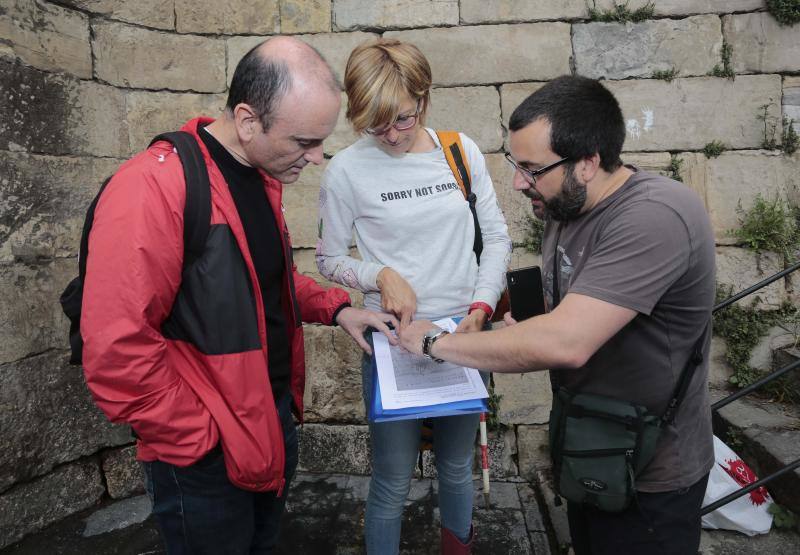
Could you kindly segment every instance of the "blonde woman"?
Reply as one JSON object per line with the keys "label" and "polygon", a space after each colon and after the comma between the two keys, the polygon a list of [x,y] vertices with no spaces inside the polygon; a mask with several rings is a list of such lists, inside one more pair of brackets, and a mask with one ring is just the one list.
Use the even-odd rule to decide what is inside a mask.
{"label": "blonde woman", "polygon": [[[458,187],[434,131],[423,126],[430,103],[431,71],[427,60],[415,46],[392,39],[380,39],[360,45],[351,53],[345,73],[345,88],[348,96],[347,117],[362,138],[333,157],[326,170],[320,195],[320,239],[317,249],[318,270],[329,279],[364,291],[366,307],[396,315],[404,327],[414,318],[436,319],[451,316],[464,316],[457,332],[479,331],[485,325],[503,289],[511,243],[483,157],[475,143],[462,134],[461,139],[469,167],[483,241],[480,266],[473,250],[474,225],[470,207]],[[419,445],[421,420],[370,423],[373,469],[366,511],[365,537],[369,554],[393,554],[398,553],[402,513],[413,472]],[[438,476],[443,554],[469,553],[472,540],[472,461],[478,414],[436,418],[434,425],[434,450]],[[362,382],[366,406],[371,402],[371,375],[369,359],[365,357]],[[354,234],[360,260],[350,256],[349,248]]]}

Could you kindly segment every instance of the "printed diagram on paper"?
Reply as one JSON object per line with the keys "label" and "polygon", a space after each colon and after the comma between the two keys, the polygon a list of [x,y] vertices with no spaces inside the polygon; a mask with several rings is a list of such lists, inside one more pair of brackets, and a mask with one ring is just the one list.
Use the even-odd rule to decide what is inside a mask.
{"label": "printed diagram on paper", "polygon": [[[465,400],[487,398],[488,394],[478,371],[449,363],[438,363],[427,358],[410,353],[399,346],[391,346],[384,335],[376,332],[373,336],[374,348],[382,404],[385,409],[394,409],[433,405]],[[437,325],[454,333],[456,326],[455,322],[450,318],[434,322]]]}

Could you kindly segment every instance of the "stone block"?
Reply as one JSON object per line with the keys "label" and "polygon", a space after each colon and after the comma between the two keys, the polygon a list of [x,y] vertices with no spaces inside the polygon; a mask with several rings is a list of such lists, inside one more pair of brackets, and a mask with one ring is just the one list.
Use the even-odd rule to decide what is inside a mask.
{"label": "stone block", "polygon": [[175,18],[174,1],[165,2],[161,0],[139,0],[132,2],[125,0],[60,0],[61,4],[81,9],[114,20],[137,24],[147,27],[169,30],[175,29]]}
{"label": "stone block", "polygon": [[546,425],[538,426],[533,426],[521,425],[517,427],[517,438],[519,458],[519,465],[520,475],[529,480],[535,480],[537,472],[549,470],[552,464],[551,462],[548,444],[548,428]]}
{"label": "stone block", "polygon": [[464,133],[476,143],[482,152],[495,152],[501,149],[503,144],[499,95],[494,87],[456,87],[433,89],[431,93],[431,106],[425,126],[438,130],[455,130]]}
{"label": "stone block", "polygon": [[769,117],[779,117],[780,77],[776,75],[742,76],[735,80],[707,77],[676,79],[670,83],[660,80],[631,80],[606,82],[605,86],[615,95],[621,106],[626,120],[627,138],[623,148],[627,151],[700,150],[711,141],[722,140],[735,149],[759,148],[763,140],[763,124],[758,118],[760,105],[770,104]]}
{"label": "stone block", "polygon": [[[117,86],[137,88],[203,92],[221,92],[225,90],[225,44],[222,39],[160,32],[114,22],[98,21],[92,25],[93,34],[92,45],[95,58],[95,74],[97,78]],[[228,10],[229,4],[218,4]]]}
{"label": "stone block", "polygon": [[141,465],[136,459],[136,446],[131,446],[120,449],[112,450],[102,454],[102,468],[109,495],[114,499],[126,498],[138,494],[144,493],[144,479]]}
{"label": "stone block", "polygon": [[76,259],[61,259],[47,264],[0,264],[0,287],[4,294],[0,296],[0,332],[4,339],[0,344],[0,364],[17,360],[33,353],[39,353],[49,349],[67,347],[69,325],[57,300],[66,285],[78,272]]}
{"label": "stone block", "polygon": [[28,0],[5,0],[0,11],[0,35],[5,43],[9,44],[15,56],[25,63],[46,71],[67,72],[82,78],[92,78],[92,56],[89,40],[89,21],[86,15],[51,3],[35,2]]}
{"label": "stone block", "polygon": [[733,374],[733,369],[725,358],[727,350],[727,346],[724,339],[713,335],[710,347],[709,362],[709,370],[708,377],[710,386],[719,389],[727,389],[730,385],[730,379]]}
{"label": "stone block", "polygon": [[[517,477],[519,473],[515,460],[518,452],[517,445],[517,438],[513,427],[488,432],[488,450],[490,479],[494,481]],[[476,475],[481,475],[482,459],[480,444],[475,447],[475,455],[473,471]]]}
{"label": "stone block", "polygon": [[[318,50],[331,66],[338,81],[342,82],[347,61],[352,50],[361,43],[379,37],[376,33],[354,32],[350,33],[325,33],[302,35],[295,36]],[[231,37],[226,40],[227,48],[227,79],[229,84],[233,76],[236,66],[242,57],[252,48],[269,37]]]}
{"label": "stone block", "polygon": [[304,33],[331,32],[332,13],[330,0],[280,0],[279,4],[280,14],[280,26],[282,34]]}
{"label": "stone block", "polygon": [[639,153],[634,152],[623,155],[623,162],[634,166],[641,170],[668,175],[669,173],[667,169],[670,165],[671,161],[671,154],[666,152],[660,153]]}
{"label": "stone block", "polygon": [[327,160],[320,167],[309,163],[304,169],[295,183],[285,185],[283,191],[283,198],[284,214],[291,237],[293,248],[315,248],[319,233],[318,228],[319,220],[318,211],[319,191],[321,180]]}
{"label": "stone block", "polygon": [[546,83],[512,83],[500,86],[502,115],[503,124],[507,129],[510,117],[514,110],[529,96],[541,88]]}
{"label": "stone block", "polygon": [[701,15],[678,20],[664,19],[627,24],[595,22],[573,25],[572,35],[576,73],[596,79],[623,79],[633,77],[651,77],[655,71],[665,71],[676,68],[681,76],[706,75],[720,60],[720,52],[722,45],[722,36],[719,18],[713,15]]}
{"label": "stone block", "polygon": [[0,149],[61,155],[70,154],[85,154],[97,156],[124,157],[129,152],[124,93],[116,88],[89,81],[80,80],[64,75],[56,75],[0,59],[0,111],[4,116],[0,123]]}
{"label": "stone block", "polygon": [[793,126],[796,132],[800,133],[800,77],[784,77],[783,82],[783,98],[782,102],[783,110],[783,115],[788,118],[793,120]]}
{"label": "stone block", "polygon": [[[77,255],[82,228],[87,209],[103,181],[117,169],[122,160],[108,158],[68,157],[45,156],[14,152],[0,151],[0,263],[22,261],[32,264],[40,263],[44,259]],[[77,262],[73,261],[71,265],[77,272]]]}
{"label": "stone block", "polygon": [[[384,36],[410,42],[418,46],[430,62],[434,84],[440,86],[489,84],[528,80],[544,81],[570,72],[569,62],[571,50],[570,25],[565,23],[535,23],[531,24],[476,26],[386,32]],[[480,60],[479,64],[453,63],[466,60]]]}
{"label": "stone block", "polygon": [[548,372],[530,372],[528,373],[497,373],[493,375],[495,393],[501,397],[499,404],[499,418],[502,423],[507,425],[520,424],[543,424],[548,422],[552,399],[552,392]]}
{"label": "stone block", "polygon": [[750,11],[763,9],[764,5],[763,0],[694,0],[690,1],[682,0],[592,0],[598,9],[605,10],[612,8],[614,4],[626,4],[630,10],[636,10],[650,3],[654,4],[654,14],[662,16],[677,16],[710,13],[722,14],[726,13]]}
{"label": "stone block", "polygon": [[514,171],[512,166],[506,160],[503,154],[486,154],[487,168],[492,179],[497,197],[499,203],[507,223],[509,234],[514,244],[520,243],[525,239],[527,227],[526,217],[532,214],[530,202],[526,197],[512,188],[512,183]]}
{"label": "stone block", "polygon": [[585,0],[564,0],[557,2],[549,0],[496,0],[492,1],[480,0],[461,0],[461,24],[472,24],[542,21],[579,19],[587,16],[587,4]]}
{"label": "stone block", "polygon": [[365,416],[361,382],[361,367],[362,351],[351,337],[339,327],[315,325],[306,325],[304,329],[306,362],[306,385],[304,399],[306,422],[324,422],[365,423]]}
{"label": "stone block", "polygon": [[111,425],[95,405],[85,385],[81,368],[68,364],[68,359],[63,351],[49,351],[44,354],[31,357],[16,362],[0,365],[0,443],[6,447],[0,452],[0,492],[19,481],[25,481],[48,472],[58,465],[95,453],[102,448],[123,445],[132,441],[128,427]]}
{"label": "stone block", "polygon": [[331,135],[324,141],[323,147],[326,155],[333,156],[339,151],[351,145],[359,139],[360,135],[355,132],[346,117],[347,99],[347,95],[343,92],[341,96],[342,106],[339,113],[337,123]]}
{"label": "stone block", "polygon": [[214,0],[174,0],[176,29],[180,33],[237,34],[271,34],[280,32],[280,13],[278,0],[230,0],[226,2],[218,2]]}
{"label": "stone block", "polygon": [[774,366],[774,354],[780,350],[794,345],[796,340],[794,335],[790,330],[780,326],[773,326],[767,331],[766,335],[760,338],[758,344],[752,349],[750,358],[748,364],[752,367],[764,372],[767,372],[778,368],[780,366]]}
{"label": "stone block", "polygon": [[800,57],[798,53],[798,27],[780,25],[768,12],[755,13],[728,15],[723,17],[723,27],[727,43],[732,47],[733,70],[737,73],[761,73],[794,72],[800,71]]}
{"label": "stone block", "polygon": [[451,25],[459,25],[459,0],[439,0],[435,1],[425,0],[374,0],[370,2],[364,2],[360,0],[335,0],[333,9],[334,25],[336,30],[345,31],[363,29],[409,28]]}
{"label": "stone block", "polygon": [[510,269],[515,269],[537,265],[541,266],[541,254],[532,253],[521,247],[515,247],[512,252],[511,259],[509,266]]}
{"label": "stone block", "polygon": [[20,485],[0,496],[0,549],[63,518],[96,504],[105,492],[97,462],[93,459],[63,466],[54,472],[36,481]]}
{"label": "stone block", "polygon": [[215,118],[221,117],[225,108],[226,96],[222,94],[204,94],[137,91],[130,91],[127,95],[127,109],[129,137],[132,154],[140,151],[146,148],[153,137],[164,132],[178,130],[187,120],[199,116],[205,116]]}
{"label": "stone block", "polygon": [[723,244],[733,244],[737,240],[729,233],[740,226],[740,209],[746,211],[752,208],[757,194],[766,200],[777,198],[792,198],[798,183],[797,176],[800,169],[800,157],[786,157],[777,152],[763,151],[727,151],[716,158],[708,159],[702,154],[681,153],[680,158],[684,160],[683,169],[685,180],[705,201],[718,243]]}
{"label": "stone block", "polygon": [[368,427],[348,425],[342,426],[333,426],[311,423],[298,428],[300,442],[299,451],[299,471],[324,473],[369,474],[371,469],[370,458],[370,447]]}
{"label": "stone block", "polygon": [[[758,254],[742,248],[720,246],[716,250],[717,282],[723,286],[732,287],[732,292],[736,293],[782,270],[784,266],[782,256],[775,253],[765,252]],[[737,301],[740,306],[754,306],[759,309],[777,310],[786,299],[786,291],[784,281],[779,280],[761,289],[758,293]]]}

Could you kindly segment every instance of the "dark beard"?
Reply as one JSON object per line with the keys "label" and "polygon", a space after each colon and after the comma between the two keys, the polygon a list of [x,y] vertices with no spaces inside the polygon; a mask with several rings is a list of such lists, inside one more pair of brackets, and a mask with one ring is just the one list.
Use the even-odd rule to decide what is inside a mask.
{"label": "dark beard", "polygon": [[587,194],[586,185],[579,182],[573,172],[574,164],[567,164],[565,174],[560,193],[555,197],[549,200],[544,200],[542,196],[532,188],[524,190],[523,194],[531,199],[543,202],[543,208],[541,214],[535,212],[536,217],[545,220],[568,221],[578,217],[585,203]]}

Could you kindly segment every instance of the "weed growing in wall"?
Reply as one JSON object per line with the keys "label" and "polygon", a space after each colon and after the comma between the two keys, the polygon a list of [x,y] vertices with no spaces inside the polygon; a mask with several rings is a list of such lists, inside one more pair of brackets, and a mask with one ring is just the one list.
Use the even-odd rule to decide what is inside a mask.
{"label": "weed growing in wall", "polygon": [[800,229],[798,225],[798,217],[800,209],[777,196],[772,200],[766,199],[758,193],[751,209],[744,211],[739,203],[737,210],[739,215],[740,227],[729,233],[736,238],[739,243],[756,252],[771,251],[782,255],[786,263],[790,263],[796,256],[795,254],[800,246]]}
{"label": "weed growing in wall", "polygon": [[728,150],[728,145],[720,141],[715,140],[707,144],[706,144],[703,150],[704,153],[707,158],[716,158],[726,150]]}
{"label": "weed growing in wall", "polygon": [[683,160],[675,154],[672,154],[671,157],[670,164],[667,168],[668,176],[677,181],[682,182],[684,181],[680,173],[683,162]]}
{"label": "weed growing in wall", "polygon": [[716,64],[709,74],[716,77],[722,77],[731,79],[735,79],[735,73],[732,66],[732,62],[733,48],[723,39],[721,54],[722,65]]}
{"label": "weed growing in wall", "polygon": [[544,222],[538,218],[530,214],[526,214],[524,222],[523,221],[525,234],[523,241],[520,243],[513,246],[518,247],[522,247],[534,254],[542,254],[542,239],[544,227]]}
{"label": "weed growing in wall", "polygon": [[794,128],[794,120],[784,116],[782,121],[783,127],[781,149],[788,155],[794,154],[800,146],[800,138]]}
{"label": "weed growing in wall", "polygon": [[678,76],[679,71],[674,67],[668,70],[658,70],[653,72],[652,78],[666,81],[670,82]]}
{"label": "weed growing in wall", "polygon": [[643,6],[634,10],[630,10],[628,0],[623,4],[618,4],[615,2],[612,8],[605,10],[597,9],[594,1],[593,6],[589,8],[589,17],[591,21],[612,22],[640,22],[652,18],[655,6],[654,2],[648,2]]}
{"label": "weed growing in wall", "polygon": [[790,26],[800,22],[800,0],[767,0],[767,9],[772,16],[782,25]]}

